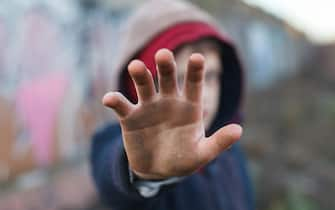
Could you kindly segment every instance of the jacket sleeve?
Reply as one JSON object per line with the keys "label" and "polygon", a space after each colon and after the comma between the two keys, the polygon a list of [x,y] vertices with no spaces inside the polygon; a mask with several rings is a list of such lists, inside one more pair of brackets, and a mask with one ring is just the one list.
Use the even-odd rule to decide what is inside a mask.
{"label": "jacket sleeve", "polygon": [[99,130],[93,135],[90,155],[91,167],[91,173],[97,189],[103,202],[110,206],[115,210],[147,209],[155,200],[155,198],[145,198],[141,196],[130,182],[128,164],[121,137],[121,132],[118,125],[110,125],[112,126],[105,127]]}

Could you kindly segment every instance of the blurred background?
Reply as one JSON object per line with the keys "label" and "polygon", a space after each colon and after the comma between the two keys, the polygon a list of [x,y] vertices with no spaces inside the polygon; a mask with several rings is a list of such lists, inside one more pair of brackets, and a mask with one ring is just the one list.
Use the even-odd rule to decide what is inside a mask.
{"label": "blurred background", "polygon": [[[89,173],[88,158],[90,138],[94,130],[112,117],[112,113],[101,105],[101,98],[108,90],[113,61],[116,54],[123,24],[127,18],[142,1],[128,0],[25,0],[11,0],[0,3],[0,210],[28,209],[59,210],[71,209],[100,210],[105,209],[99,202]],[[246,150],[256,195],[257,210],[331,210],[335,209],[335,56],[335,3],[331,0],[315,1],[285,0],[192,0],[198,5],[211,13],[236,42],[247,71],[247,86],[243,146]]]}

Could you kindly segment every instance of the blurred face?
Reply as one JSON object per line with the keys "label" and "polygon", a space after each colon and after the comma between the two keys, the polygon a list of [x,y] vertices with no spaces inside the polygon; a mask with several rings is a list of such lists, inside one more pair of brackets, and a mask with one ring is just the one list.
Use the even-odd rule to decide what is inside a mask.
{"label": "blurred face", "polygon": [[217,48],[211,42],[207,41],[197,45],[196,47],[192,45],[187,45],[178,50],[175,56],[178,71],[177,72],[178,86],[182,87],[186,70],[187,64],[189,57],[192,53],[197,52],[201,53],[205,58],[205,79],[203,91],[203,116],[205,128],[208,129],[211,125],[215,117],[218,110],[220,93],[220,76],[223,72],[223,67],[220,58],[220,54]]}

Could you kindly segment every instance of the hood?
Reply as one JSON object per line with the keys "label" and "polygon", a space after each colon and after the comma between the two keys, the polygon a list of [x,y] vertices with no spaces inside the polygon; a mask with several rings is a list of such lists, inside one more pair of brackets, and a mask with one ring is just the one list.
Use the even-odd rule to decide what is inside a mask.
{"label": "hood", "polygon": [[225,69],[221,82],[221,89],[220,104],[217,116],[210,130],[214,130],[230,122],[239,122],[240,110],[243,88],[243,81],[242,68],[234,46],[226,34],[220,30],[217,23],[206,13],[194,5],[182,0],[149,0],[141,6],[129,20],[122,32],[123,35],[118,53],[112,73],[115,80],[111,82],[114,86],[111,90],[119,90],[129,98],[134,99],[130,92],[126,90],[127,82],[131,82],[127,70],[127,65],[134,58],[142,60],[155,76],[154,53],[161,48],[166,48],[173,51],[182,45],[205,38],[215,39],[221,47],[223,65]]}

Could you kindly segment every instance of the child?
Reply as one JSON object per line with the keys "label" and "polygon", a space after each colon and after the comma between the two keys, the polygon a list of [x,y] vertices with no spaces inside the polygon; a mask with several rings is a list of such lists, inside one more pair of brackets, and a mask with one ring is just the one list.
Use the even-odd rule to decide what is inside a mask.
{"label": "child", "polygon": [[241,67],[232,43],[224,35],[219,32],[210,16],[194,6],[182,1],[164,0],[153,0],[147,2],[133,17],[129,24],[129,30],[125,35],[118,64],[115,68],[118,92],[108,92],[103,99],[103,104],[114,110],[119,120],[119,124],[108,124],[93,136],[91,157],[92,173],[98,190],[103,200],[110,205],[113,210],[148,210],[152,209],[159,210],[249,210],[253,209],[252,197],[243,157],[236,140],[240,138],[242,130],[238,123],[243,80]]}

